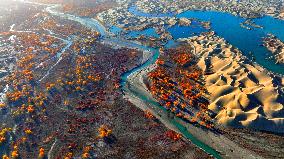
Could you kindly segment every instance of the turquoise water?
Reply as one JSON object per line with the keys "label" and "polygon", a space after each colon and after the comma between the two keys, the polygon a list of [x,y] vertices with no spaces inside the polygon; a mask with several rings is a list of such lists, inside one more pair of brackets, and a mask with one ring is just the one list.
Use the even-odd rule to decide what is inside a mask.
{"label": "turquoise water", "polygon": [[102,24],[100,22],[93,18],[82,17],[74,16],[76,15],[62,13],[55,10],[58,7],[60,7],[60,5],[53,5],[46,8],[46,10],[50,13],[57,16],[68,19],[74,21],[75,21],[89,28],[97,30],[99,33],[100,31],[101,36],[106,36],[107,34],[107,33],[104,26],[102,26]]}
{"label": "turquoise water", "polygon": [[[174,117],[173,119],[169,119],[169,122],[174,125],[175,125],[178,130],[188,139],[194,144],[205,151],[207,153],[211,155],[215,158],[217,159],[221,159],[222,158],[218,152],[209,146],[205,144],[199,140],[190,133],[186,127],[179,123],[180,121],[183,122],[180,118],[178,118]],[[129,90],[136,96],[138,97],[145,102],[152,105],[157,107],[166,114],[168,112],[168,110],[155,101],[152,100],[142,94],[136,90],[130,88]],[[154,55],[154,59],[158,56]],[[147,65],[145,65],[141,67],[145,67]],[[123,78],[126,80],[127,80],[127,78]],[[152,60],[149,61],[152,61],[153,59]],[[123,81],[125,82],[127,81]],[[123,83],[125,84],[127,83]]]}
{"label": "turquoise water", "polygon": [[[188,129],[178,122],[178,121],[182,119],[176,118],[173,119],[169,121],[178,128],[182,134],[194,144],[205,151],[207,153],[211,155],[217,159],[221,159],[221,157],[218,152],[209,146],[205,144],[192,135],[188,130],[186,130]],[[141,47],[137,47],[137,48],[150,51],[153,53],[154,53],[152,57],[144,63],[128,71],[121,75],[120,85],[122,86],[122,90],[124,91],[126,89],[127,85],[128,78],[131,74],[139,71],[142,70],[156,62],[160,54],[158,50],[150,47],[144,46],[139,46]],[[167,111],[165,108],[155,101],[152,100],[148,98],[142,94],[134,90],[130,90],[131,93],[138,97],[143,101],[152,105],[159,107],[161,110],[166,112]],[[172,40],[171,43],[167,46],[174,46],[175,44]]]}
{"label": "turquoise water", "polygon": [[[249,58],[253,58],[251,56],[252,54],[256,62],[270,71],[281,74],[284,74],[284,64],[275,64],[275,59],[267,60],[267,58],[273,55],[268,51],[265,47],[261,46],[262,42],[262,38],[266,36],[269,32],[275,35],[281,40],[284,41],[284,21],[267,16],[253,20],[258,24],[263,26],[263,29],[259,28],[254,28],[251,30],[247,30],[239,25],[247,19],[238,17],[228,13],[213,11],[186,11],[182,13],[177,15],[169,13],[170,14],[164,14],[157,16],[175,16],[179,18],[183,17],[190,18],[196,18],[202,21],[210,21],[211,23],[212,30],[215,31],[218,36],[222,37],[234,46],[240,49],[243,53],[243,54]],[[199,25],[194,25],[192,26],[182,26],[176,25],[168,29],[168,30],[172,35],[175,40],[179,38],[186,38],[199,33],[207,31]],[[139,16],[144,16],[149,17],[147,13],[142,13],[141,11],[137,11],[135,7],[130,8],[130,12]],[[151,17],[156,15],[152,15]]]}
{"label": "turquoise water", "polygon": [[[169,121],[178,128],[177,129],[188,139],[194,144],[202,149],[207,153],[211,155],[217,159],[221,159],[221,157],[218,152],[209,146],[205,144],[192,135],[187,129],[186,127],[185,127],[177,121],[181,121],[181,119],[177,118],[175,118]],[[127,85],[128,78],[131,74],[144,69],[154,63],[158,58],[160,53],[159,52],[157,49],[155,49],[148,47],[145,48],[145,46],[139,49],[145,49],[149,50],[155,54],[147,61],[141,65],[137,67],[122,74],[120,83],[122,87],[123,90],[125,90]],[[167,112],[167,109],[166,109],[158,103],[157,102],[150,99],[135,90],[133,90],[129,89],[130,92],[141,99],[143,101],[152,105],[159,107],[161,111]]]}
{"label": "turquoise water", "polygon": [[154,28],[149,28],[145,29],[141,31],[129,31],[129,32],[126,36],[133,38],[137,37],[141,35],[143,35],[149,37],[153,37],[158,38],[160,37],[156,32]]}
{"label": "turquoise water", "polygon": [[186,38],[192,36],[197,35],[203,32],[207,31],[201,24],[195,21],[192,21],[191,25],[189,26],[180,26],[177,24],[169,28],[168,29],[169,33],[170,32],[174,39],[182,38]]}
{"label": "turquoise water", "polygon": [[166,49],[171,48],[178,46],[178,42],[177,42],[174,40],[169,40],[165,46]]}
{"label": "turquoise water", "polygon": [[[259,28],[255,28],[252,30],[248,30],[244,28],[240,27],[240,23],[244,22],[246,19],[239,17],[234,16],[228,13],[225,13],[213,11],[187,11],[176,16],[178,17],[197,18],[201,20],[207,21],[211,21],[212,25],[211,26],[213,31],[214,31],[221,37],[222,37],[234,46],[240,49],[244,55],[249,56],[250,51],[254,56],[256,62],[271,71],[280,74],[284,74],[284,64],[275,64],[275,60],[265,60],[272,55],[265,47],[261,46],[262,42],[262,38],[266,36],[268,33],[272,33],[284,41],[284,21],[280,20],[267,16],[255,20],[257,24],[263,25],[264,29]],[[180,32],[176,32],[173,34],[183,34]]]}
{"label": "turquoise water", "polygon": [[[212,29],[217,32],[218,35],[224,38],[231,43],[242,50],[247,56],[249,51],[254,51],[258,53],[257,62],[271,70],[275,72],[284,73],[283,65],[276,65],[272,62],[269,63],[262,58],[263,54],[269,52],[264,48],[259,46],[261,43],[261,39],[265,34],[274,29],[275,31],[275,25],[282,25],[281,21],[275,21],[274,23],[266,24],[265,29],[255,29],[251,31],[241,28],[239,24],[246,19],[236,17],[226,13],[216,12],[203,12],[189,11],[178,15],[180,17],[197,18],[201,20],[212,21]],[[96,29],[101,32],[102,37],[104,40],[108,40],[117,44],[118,45],[128,45],[136,47],[144,50],[148,50],[154,53],[153,57],[143,64],[125,73],[121,77],[121,84],[123,90],[126,87],[126,83],[129,75],[136,72],[141,70],[155,62],[159,56],[159,51],[155,49],[128,41],[123,42],[119,39],[109,39],[106,32],[104,27],[97,21],[93,19],[76,17],[72,15],[65,14],[59,13],[53,13],[62,17],[79,22],[84,25],[88,27]],[[177,122],[179,119],[176,118],[170,121],[182,132],[185,137],[189,139],[195,144],[206,152],[213,155],[216,158],[221,158],[218,152],[213,149],[200,141],[187,131],[182,125]],[[185,36],[185,32],[190,32],[193,28],[189,29],[178,26],[173,26],[172,31],[173,37],[176,39]],[[137,11],[135,7],[128,10],[133,13],[139,16],[156,17],[175,16],[171,13],[167,14],[152,14],[144,13]],[[142,100],[148,103],[151,103],[159,107],[161,110],[166,111],[165,109],[154,101],[147,99],[142,95],[134,92],[131,92]],[[262,23],[268,23],[275,20],[273,18],[271,19],[265,17],[255,21],[259,24]],[[275,33],[276,36],[282,37],[281,27]],[[197,31],[192,31],[192,33],[197,32],[199,33],[203,31],[197,27]],[[168,46],[176,44],[172,40]],[[151,30],[145,30],[147,34],[152,32],[154,34]],[[114,31],[120,32],[118,28],[114,28]],[[266,19],[268,22],[265,22]],[[168,30],[171,31],[171,28]]]}
{"label": "turquoise water", "polygon": [[154,53],[152,57],[144,63],[141,65],[137,67],[133,68],[133,69],[128,71],[123,74],[122,74],[120,83],[122,87],[125,87],[126,85],[127,80],[129,75],[131,75],[131,74],[144,69],[154,63],[155,63],[159,56],[159,51],[156,49],[150,48],[148,47],[144,48],[146,47],[142,48],[143,49],[149,50]]}
{"label": "turquoise water", "polygon": [[266,17],[255,19],[254,22],[255,20],[256,24],[258,24],[264,27],[263,32],[267,34],[267,33],[271,33],[275,35],[283,41],[284,41],[284,20],[276,19],[270,16],[264,16]]}
{"label": "turquoise water", "polygon": [[115,26],[111,26],[109,30],[111,32],[115,34],[119,34],[124,30],[122,28]]}
{"label": "turquoise water", "polygon": [[[253,28],[253,30],[248,30],[240,26],[240,23],[244,22],[246,19],[234,16],[230,14],[226,13],[211,11],[201,12],[203,11],[187,11],[175,16],[179,17],[196,18],[203,21],[210,21],[211,23],[212,30],[216,32],[218,36],[225,38],[228,42],[240,49],[246,56],[250,58],[250,52],[254,55],[256,62],[269,70],[277,73],[284,74],[284,69],[283,65],[275,64],[275,61],[271,60],[266,60],[267,57],[271,56],[271,53],[265,48],[261,46],[262,42],[262,38],[266,36],[268,33],[272,33],[277,36],[282,40],[284,40],[284,22],[267,16],[255,20],[256,24],[262,25],[265,29],[257,28]],[[180,38],[184,38],[189,37],[195,34],[199,34],[206,31],[202,26],[195,24],[192,26],[180,26],[176,25],[172,27],[168,28],[168,30],[172,35],[174,39],[170,41],[167,46],[170,46],[175,44],[174,40]],[[176,119],[171,121],[183,134],[186,137],[192,141],[196,145],[201,148],[206,152],[212,155],[216,158],[221,158],[218,152],[207,145],[203,143],[197,139],[180,124],[176,121],[179,119]],[[141,70],[155,62],[159,55],[159,52],[156,50],[150,49],[155,52],[153,57],[145,63],[129,71],[122,75],[121,85],[124,87],[126,86],[126,82],[129,75],[137,71]],[[163,107],[158,104],[154,101],[151,101],[142,95],[134,91],[131,92],[142,100],[146,102],[158,106],[162,110],[166,111]],[[156,15],[150,15],[147,13],[143,13],[139,11],[132,7],[129,11],[137,16],[156,17]],[[148,34],[152,31],[146,30],[140,32],[142,34]],[[169,16],[169,17],[174,16],[170,14],[168,15],[158,15],[158,17]]]}

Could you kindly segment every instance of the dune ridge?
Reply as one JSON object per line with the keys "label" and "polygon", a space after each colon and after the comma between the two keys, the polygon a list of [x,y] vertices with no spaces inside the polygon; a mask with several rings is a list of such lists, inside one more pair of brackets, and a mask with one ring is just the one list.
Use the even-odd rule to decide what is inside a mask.
{"label": "dune ridge", "polygon": [[284,78],[270,72],[258,65],[250,61],[236,48],[229,44],[223,39],[211,33],[207,33],[199,36],[195,36],[187,39],[181,39],[194,47],[195,53],[199,58],[199,62],[198,64],[204,72],[205,81],[208,92],[208,97],[210,101],[209,109],[213,111],[217,114],[216,119],[217,123],[228,126],[237,127],[247,127],[255,129],[280,133],[284,133],[284,101],[283,84]]}

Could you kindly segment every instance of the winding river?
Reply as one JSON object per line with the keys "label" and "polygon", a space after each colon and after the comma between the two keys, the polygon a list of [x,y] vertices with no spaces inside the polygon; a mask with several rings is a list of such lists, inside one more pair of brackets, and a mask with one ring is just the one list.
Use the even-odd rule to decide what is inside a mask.
{"label": "winding river", "polygon": [[[153,56],[144,63],[139,66],[134,68],[131,70],[124,73],[121,77],[121,82],[122,90],[125,90],[126,85],[128,80],[128,78],[130,75],[142,70],[151,65],[155,63],[159,56],[159,50],[157,49],[142,45],[136,42],[124,40],[124,39],[108,36],[109,33],[107,32],[105,27],[98,21],[96,19],[88,18],[84,18],[76,16],[70,14],[66,14],[56,11],[55,8],[59,7],[58,5],[54,5],[46,8],[46,12],[47,11],[53,15],[68,19],[74,21],[78,22],[87,27],[96,30],[100,32],[101,36],[101,41],[104,42],[115,44],[121,47],[125,47],[136,48],[143,51],[149,51],[153,53]],[[188,133],[187,129],[176,120],[180,120],[181,119],[173,118],[175,119],[172,119],[171,123],[175,125],[178,130],[187,138],[194,144],[202,149],[209,154],[210,154],[216,158],[221,158],[218,152],[212,148],[205,144],[200,141],[196,138],[189,132]],[[145,102],[150,103],[158,107],[163,111],[167,111],[155,101],[149,99],[142,95],[138,93],[133,91],[132,94],[138,97]]]}
{"label": "winding river", "polygon": [[[219,36],[223,38],[231,44],[241,50],[246,57],[250,58],[254,58],[255,62],[259,64],[268,70],[275,73],[284,75],[284,64],[276,64],[274,59],[269,59],[273,54],[265,48],[266,47],[261,46],[263,38],[267,36],[270,33],[276,36],[281,40],[284,41],[284,21],[279,19],[274,18],[270,16],[266,16],[252,20],[256,24],[261,26],[264,28],[260,28],[249,26],[252,30],[249,30],[239,25],[247,20],[247,19],[230,14],[225,12],[213,11],[195,11],[189,10],[173,16],[172,13],[166,14],[154,14],[158,17],[163,17],[167,15],[170,17],[175,17],[180,18],[184,17],[189,18],[194,18],[203,21],[211,21],[211,30],[216,32],[215,33]],[[182,38],[187,38],[193,34],[198,34],[207,31],[201,27],[195,25],[194,27],[190,26],[183,26],[175,25],[167,29],[171,34],[175,40]],[[140,11],[135,7],[130,7],[129,12],[138,16],[148,17],[149,13],[144,13]],[[135,31],[135,35],[140,33]],[[140,32],[142,33],[146,31],[145,30]]]}
{"label": "winding river", "polygon": [[[245,19],[233,16],[227,13],[215,12],[188,11],[178,15],[168,14],[157,15],[140,12],[135,8],[131,7],[129,11],[137,16],[154,17],[163,17],[167,16],[172,17],[172,16],[192,18],[197,18],[201,20],[212,21],[212,30],[216,31],[219,36],[223,37],[231,43],[239,48],[248,56],[248,52],[253,52],[256,58],[256,62],[267,68],[269,70],[282,74],[284,73],[284,69],[283,65],[277,65],[272,61],[264,59],[268,56],[268,51],[264,48],[259,46],[261,38],[270,32],[275,34],[282,40],[284,41],[284,22],[274,20],[274,18],[265,17],[255,20],[257,24],[263,25],[264,29],[245,30],[244,28],[240,28],[239,24],[245,20]],[[149,51],[153,53],[153,56],[144,63],[137,67],[125,73],[121,76],[121,85],[123,90],[126,90],[129,76],[142,70],[155,63],[159,56],[159,50],[157,49],[142,45],[138,42],[125,40],[119,36],[115,37],[109,36],[110,33],[107,30],[100,22],[95,19],[75,16],[76,15],[67,14],[54,10],[60,5],[47,5],[46,11],[55,16],[56,16],[78,22],[87,27],[98,31],[101,35],[101,41],[104,42],[114,44],[121,47],[127,47],[136,48],[143,51]],[[170,121],[180,132],[194,144],[202,149],[216,158],[221,158],[218,152],[199,140],[188,131],[183,125],[178,122],[181,119],[175,118]],[[157,106],[162,111],[167,111],[155,101],[148,98],[136,91],[132,90],[130,93],[145,102]],[[174,39],[183,38],[185,29],[174,26],[172,32]],[[283,25],[280,29],[275,29],[275,25]],[[65,49],[69,48],[72,43],[69,43]],[[227,22],[220,21],[220,19],[226,19]],[[268,24],[271,20],[276,22]],[[42,5],[41,3],[36,5]],[[120,33],[114,33],[118,35]]]}

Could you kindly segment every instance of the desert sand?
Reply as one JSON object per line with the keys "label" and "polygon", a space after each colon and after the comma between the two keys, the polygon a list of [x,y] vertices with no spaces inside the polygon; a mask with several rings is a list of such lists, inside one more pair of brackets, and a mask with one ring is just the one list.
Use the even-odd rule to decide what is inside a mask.
{"label": "desert sand", "polygon": [[195,53],[200,59],[198,64],[205,74],[206,87],[209,93],[207,95],[210,100],[209,109],[213,111],[218,115],[215,118],[217,123],[228,126],[239,127],[244,127],[280,133],[284,133],[284,101],[283,84],[284,78],[273,74],[260,66],[244,57],[240,51],[229,44],[223,39],[214,35],[214,33],[209,33],[205,35],[196,36],[188,39],[181,39],[181,41],[185,41],[195,48]]}
{"label": "desert sand", "polygon": [[[147,88],[144,82],[144,78],[148,78],[145,76],[150,72],[156,68],[156,64],[154,64],[132,74],[128,78],[128,85],[126,91],[125,89],[125,94],[124,98],[128,100],[139,108],[144,111],[148,110],[167,127],[172,130],[182,134],[178,128],[170,121],[174,120],[168,116],[168,114],[161,110],[156,106],[142,100],[133,94],[136,92],[150,100],[155,101],[150,92]],[[262,157],[246,149],[244,149],[226,137],[222,135],[211,132],[187,123],[180,120],[180,124],[181,124],[195,137],[202,142],[213,148],[218,151],[223,158],[247,158],[249,159],[262,158]]]}

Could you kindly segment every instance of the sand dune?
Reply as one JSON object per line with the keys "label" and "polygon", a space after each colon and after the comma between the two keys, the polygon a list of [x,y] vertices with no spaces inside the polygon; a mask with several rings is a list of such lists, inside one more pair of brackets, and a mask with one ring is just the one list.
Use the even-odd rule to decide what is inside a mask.
{"label": "sand dune", "polygon": [[202,35],[193,37],[189,39],[182,39],[195,47],[196,55],[200,57],[199,66],[204,71],[205,75],[206,86],[209,92],[208,97],[210,101],[209,109],[217,113],[216,120],[218,123],[235,127],[249,127],[255,129],[284,133],[284,94],[282,89],[284,81],[283,77],[277,77],[260,66],[251,62],[244,57],[239,50],[228,44],[225,40],[214,35],[210,34],[211,35]]}

